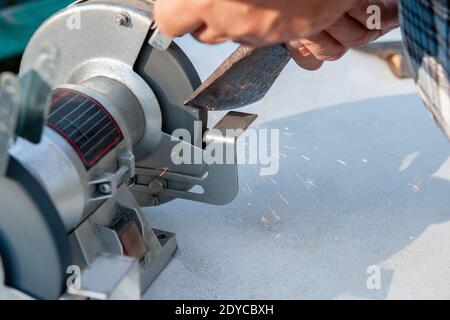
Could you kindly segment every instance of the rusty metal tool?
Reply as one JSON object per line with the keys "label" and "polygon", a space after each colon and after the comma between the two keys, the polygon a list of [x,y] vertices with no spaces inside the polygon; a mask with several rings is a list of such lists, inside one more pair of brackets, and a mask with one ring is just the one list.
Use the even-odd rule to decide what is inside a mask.
{"label": "rusty metal tool", "polygon": [[184,103],[186,105],[200,109],[214,110],[218,111],[223,110],[230,110],[240,108],[256,102],[262,99],[267,93],[281,73],[291,58],[289,51],[285,46],[280,44],[265,47],[255,48],[242,45],[235,51],[225,61],[194,93],[189,100]]}

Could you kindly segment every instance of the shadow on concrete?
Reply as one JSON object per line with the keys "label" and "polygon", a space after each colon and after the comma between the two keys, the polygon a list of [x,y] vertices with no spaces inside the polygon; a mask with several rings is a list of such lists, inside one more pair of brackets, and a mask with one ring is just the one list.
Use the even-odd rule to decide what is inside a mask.
{"label": "shadow on concrete", "polygon": [[[450,220],[450,182],[433,176],[450,157],[450,145],[430,118],[415,94],[368,100],[316,110],[266,124],[264,128],[281,129],[281,165],[279,175],[270,178],[259,176],[255,167],[245,165],[240,168],[242,192],[232,204],[220,208],[177,201],[158,210],[147,210],[154,224],[177,233],[180,249],[174,260],[162,274],[147,294],[148,298],[226,298],[261,298],[290,299],[352,297],[381,299],[387,297],[394,271],[382,267],[381,275],[382,285],[380,290],[368,290],[366,269],[372,265],[379,265],[388,258],[400,252],[422,234],[428,226]],[[448,245],[437,242],[432,254],[448,254]],[[450,176],[450,170],[441,169],[441,176]],[[268,221],[261,224],[262,217]]]}

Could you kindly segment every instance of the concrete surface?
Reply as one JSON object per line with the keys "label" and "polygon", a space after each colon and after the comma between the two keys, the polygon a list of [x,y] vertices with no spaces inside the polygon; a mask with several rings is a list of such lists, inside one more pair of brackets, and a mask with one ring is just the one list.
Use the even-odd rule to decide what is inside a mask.
{"label": "concrete surface", "polygon": [[[145,294],[148,299],[362,299],[450,298],[450,145],[429,117],[416,94],[412,82],[395,80],[382,60],[351,51],[342,61],[328,64],[320,71],[315,73],[300,70],[292,62],[265,100],[244,110],[260,114],[256,127],[281,129],[280,172],[272,177],[259,176],[257,166],[245,165],[240,167],[241,192],[235,202],[223,207],[216,207],[183,201],[177,201],[146,212],[154,226],[177,233],[179,249],[173,260]],[[231,44],[214,47],[201,45],[187,37],[178,41],[194,62],[204,79],[235,47]],[[369,266],[379,267],[381,284],[380,289],[368,290],[367,283]],[[212,124],[219,119],[217,115],[211,117]]]}

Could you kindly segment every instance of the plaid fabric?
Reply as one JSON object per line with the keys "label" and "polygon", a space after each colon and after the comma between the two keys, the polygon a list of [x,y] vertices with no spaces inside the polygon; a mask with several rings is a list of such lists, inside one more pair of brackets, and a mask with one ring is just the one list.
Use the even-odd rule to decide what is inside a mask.
{"label": "plaid fabric", "polygon": [[421,97],[434,118],[446,135],[450,140],[450,89],[449,85],[450,73],[450,19],[449,15],[450,7],[450,0],[401,0],[401,21],[405,44],[414,76],[418,86]]}

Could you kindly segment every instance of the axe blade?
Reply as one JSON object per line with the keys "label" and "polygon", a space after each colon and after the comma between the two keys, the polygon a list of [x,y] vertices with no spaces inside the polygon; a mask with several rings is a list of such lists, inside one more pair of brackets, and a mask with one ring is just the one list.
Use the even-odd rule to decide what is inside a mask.
{"label": "axe blade", "polygon": [[265,47],[255,48],[241,45],[193,94],[190,99],[185,102],[185,105],[200,109],[206,109],[212,111],[231,110],[243,107],[261,100],[267,93],[290,60],[291,56],[287,48],[283,45],[274,45]]}

